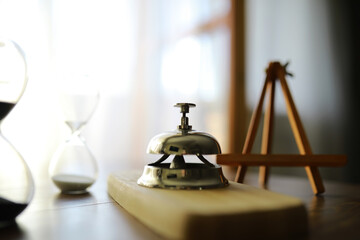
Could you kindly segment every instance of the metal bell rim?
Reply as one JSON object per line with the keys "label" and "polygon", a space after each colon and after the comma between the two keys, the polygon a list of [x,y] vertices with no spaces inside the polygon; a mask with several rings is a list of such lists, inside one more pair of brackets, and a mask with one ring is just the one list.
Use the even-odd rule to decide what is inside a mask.
{"label": "metal bell rim", "polygon": [[146,187],[152,188],[175,189],[179,190],[192,189],[199,189],[197,190],[208,189],[221,188],[225,187],[229,185],[228,181],[223,174],[221,166],[215,164],[214,167],[209,168],[204,165],[199,163],[187,163],[187,168],[183,169],[173,169],[169,168],[169,164],[163,163],[164,164],[153,166],[150,164],[145,166],[141,177],[138,179],[137,184]]}

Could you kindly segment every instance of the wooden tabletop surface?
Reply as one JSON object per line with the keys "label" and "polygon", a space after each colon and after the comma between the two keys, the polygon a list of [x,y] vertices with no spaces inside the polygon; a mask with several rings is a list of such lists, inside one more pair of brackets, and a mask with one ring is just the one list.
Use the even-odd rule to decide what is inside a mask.
{"label": "wooden tabletop surface", "polygon": [[[35,196],[28,208],[17,218],[17,224],[10,227],[0,228],[0,239],[118,239],[162,239],[128,213],[120,206],[111,199],[107,192],[106,180],[110,171],[103,171],[98,180],[89,190],[89,194],[79,195],[64,195],[59,192],[49,179],[37,180]],[[320,196],[314,196],[306,178],[300,178],[270,175],[269,190],[282,193],[300,198],[308,208],[309,226],[309,235],[304,239],[360,239],[360,185],[355,185],[325,181],[326,192]],[[256,174],[249,173],[246,178],[248,184],[256,185],[257,178]],[[237,236],[241,238],[241,233]]]}

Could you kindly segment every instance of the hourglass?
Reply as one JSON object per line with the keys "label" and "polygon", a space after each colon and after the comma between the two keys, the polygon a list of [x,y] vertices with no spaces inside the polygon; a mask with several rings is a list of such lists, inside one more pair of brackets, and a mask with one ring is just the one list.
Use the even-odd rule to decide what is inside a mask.
{"label": "hourglass", "polygon": [[79,194],[87,192],[87,188],[91,186],[96,181],[98,169],[95,158],[86,144],[84,137],[82,137],[81,132],[93,114],[99,101],[99,93],[96,87],[91,84],[90,78],[82,76],[70,79],[69,84],[66,84],[59,94],[60,105],[61,105],[65,123],[71,129],[71,136],[62,144],[58,148],[52,158],[49,168],[49,173],[51,178],[54,183],[63,193],[70,194]]}
{"label": "hourglass", "polygon": [[[8,224],[14,222],[16,216],[24,210],[30,202],[33,196],[34,190],[34,182],[30,170],[22,157],[8,140],[4,137],[0,130],[0,227]],[[17,103],[22,95],[26,86],[27,80],[27,67],[23,52],[17,44],[10,40],[0,39],[0,124]]]}

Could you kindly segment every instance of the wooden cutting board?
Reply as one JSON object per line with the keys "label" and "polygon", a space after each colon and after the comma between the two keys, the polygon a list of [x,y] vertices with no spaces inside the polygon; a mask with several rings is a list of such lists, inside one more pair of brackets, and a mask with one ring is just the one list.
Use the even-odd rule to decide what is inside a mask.
{"label": "wooden cutting board", "polygon": [[231,182],[228,187],[220,189],[198,190],[173,190],[148,188],[137,185],[136,181],[141,176],[141,172],[136,171],[110,174],[108,178],[108,192],[114,200],[140,221],[166,239],[262,239],[266,238],[277,239],[287,239],[306,234],[307,230],[307,216],[305,207],[299,199],[287,196],[239,183]]}

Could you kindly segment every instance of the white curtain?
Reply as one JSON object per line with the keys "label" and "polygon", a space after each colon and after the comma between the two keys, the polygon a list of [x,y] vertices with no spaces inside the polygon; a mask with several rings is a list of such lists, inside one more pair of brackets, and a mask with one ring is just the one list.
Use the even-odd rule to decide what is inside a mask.
{"label": "white curtain", "polygon": [[175,129],[180,120],[179,110],[172,107],[176,102],[193,102],[197,104],[197,108],[191,110],[189,117],[194,129],[208,132],[217,138],[226,153],[227,147],[227,113],[229,73],[230,35],[228,27],[224,24],[204,33],[182,35],[194,26],[215,17],[227,14],[230,8],[229,1],[181,1],[99,0],[2,0],[0,4],[0,35],[10,38],[20,44],[26,53],[29,66],[29,82],[23,97],[13,111],[4,121],[2,127],[4,134],[10,139],[27,161],[35,175],[47,174],[48,163],[56,148],[71,134],[62,119],[62,113],[57,97],[57,92],[67,78],[85,74],[95,81],[100,93],[100,101],[94,114],[83,130],[83,135],[97,160],[101,171],[104,166],[109,164],[118,170],[136,167],[141,167],[159,157],[146,155],[146,147],[151,137],[161,132]]}

